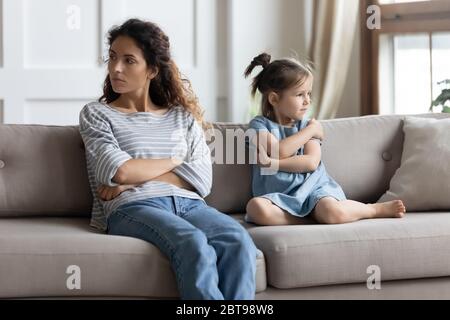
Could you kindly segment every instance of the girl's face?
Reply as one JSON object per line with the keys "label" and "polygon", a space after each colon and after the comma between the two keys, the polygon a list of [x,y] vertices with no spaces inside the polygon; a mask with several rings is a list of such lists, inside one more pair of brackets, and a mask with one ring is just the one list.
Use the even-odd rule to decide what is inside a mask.
{"label": "girl's face", "polygon": [[280,95],[273,92],[269,94],[269,100],[274,108],[274,110],[278,123],[285,125],[291,125],[298,121],[303,119],[310,106],[311,100],[311,94],[313,82],[313,78],[309,77],[301,86],[296,86],[283,91]]}
{"label": "girl's face", "polygon": [[136,44],[132,38],[125,36],[119,36],[112,43],[109,51],[108,70],[111,83],[114,92],[122,94],[132,92],[140,93],[141,90],[143,94],[149,84],[151,79],[155,77],[156,73],[151,70],[147,65],[141,49]]}

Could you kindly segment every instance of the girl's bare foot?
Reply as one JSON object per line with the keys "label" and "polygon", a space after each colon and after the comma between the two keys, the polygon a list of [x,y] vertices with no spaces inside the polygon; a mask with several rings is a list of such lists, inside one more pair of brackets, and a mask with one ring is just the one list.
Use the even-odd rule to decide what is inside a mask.
{"label": "girl's bare foot", "polygon": [[372,206],[375,210],[376,212],[374,218],[401,218],[403,217],[405,212],[406,212],[406,208],[401,200],[394,200],[389,202],[370,204],[368,205]]}

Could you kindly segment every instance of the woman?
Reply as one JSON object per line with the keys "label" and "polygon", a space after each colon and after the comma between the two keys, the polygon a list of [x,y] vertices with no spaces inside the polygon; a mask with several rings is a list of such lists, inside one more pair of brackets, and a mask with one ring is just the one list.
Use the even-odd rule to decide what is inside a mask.
{"label": "woman", "polygon": [[247,232],[237,221],[207,205],[203,199],[210,192],[212,181],[210,153],[201,126],[196,122],[202,122],[202,111],[188,81],[181,78],[179,70],[171,58],[169,40],[159,27],[152,23],[131,18],[120,26],[111,29],[108,36],[109,46],[108,73],[104,85],[103,96],[96,102],[86,105],[80,113],[80,131],[86,147],[86,155],[89,178],[94,197],[91,225],[112,234],[140,238],[157,246],[168,258],[175,273],[180,294],[182,299],[253,299],[255,291],[256,249]]}

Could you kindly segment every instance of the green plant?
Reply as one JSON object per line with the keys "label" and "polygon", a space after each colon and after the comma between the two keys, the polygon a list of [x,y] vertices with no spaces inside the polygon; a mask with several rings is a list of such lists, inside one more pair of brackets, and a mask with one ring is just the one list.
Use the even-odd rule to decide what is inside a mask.
{"label": "green plant", "polygon": [[[442,112],[445,113],[450,113],[450,107],[445,105],[447,101],[450,101],[450,88],[446,87],[442,91],[440,95],[433,101],[430,107],[430,111],[433,111],[433,108],[437,106],[442,106]],[[440,85],[445,84],[446,86],[450,85],[450,79],[445,80],[437,83]]]}

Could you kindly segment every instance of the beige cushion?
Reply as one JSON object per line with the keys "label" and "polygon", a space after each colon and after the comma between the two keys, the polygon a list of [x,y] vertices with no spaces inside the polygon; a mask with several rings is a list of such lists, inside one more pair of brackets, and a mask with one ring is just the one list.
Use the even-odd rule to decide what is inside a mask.
{"label": "beige cushion", "polygon": [[0,217],[11,216],[35,216],[39,215],[60,216],[89,216],[92,203],[92,198],[88,182],[86,165],[82,140],[77,127],[71,126],[18,125],[0,125]]}
{"label": "beige cushion", "polygon": [[[95,296],[114,297],[178,297],[175,278],[168,260],[156,247],[142,240],[129,237],[113,236],[100,233],[89,227],[89,218],[80,218],[33,217],[29,218],[0,218],[0,298],[15,297]],[[65,284],[69,276],[66,272],[69,265],[78,265],[81,271],[81,290],[69,290]],[[257,292],[265,290],[266,284],[264,256],[258,251],[257,266]]]}
{"label": "beige cushion", "polygon": [[[251,183],[251,167],[248,160],[248,151],[245,147],[245,133],[248,127],[246,124],[221,123],[214,123],[213,129],[207,130],[204,135],[211,150],[211,155],[213,163],[213,185],[210,195],[205,198],[207,203],[222,212],[229,213],[239,213],[245,211],[246,204],[252,198]],[[242,161],[238,161],[240,156]]]}
{"label": "beige cushion", "polygon": [[421,213],[409,213],[402,219],[373,219],[338,225],[320,225],[280,226],[264,227],[248,226],[248,230],[258,248],[264,252],[266,263],[268,284],[278,288],[291,288],[333,284],[360,283],[364,286],[369,276],[366,269],[373,264],[380,267],[381,281],[390,280],[450,276],[450,212],[423,212]]}
{"label": "beige cushion", "polygon": [[450,209],[450,119],[439,120],[411,117],[407,117],[404,122],[403,130],[405,135],[401,165],[391,180],[389,189],[379,200],[379,202],[387,201],[395,199],[402,199],[409,211],[434,210],[440,210]]}
{"label": "beige cushion", "polygon": [[328,173],[340,184],[348,199],[364,202],[375,202],[387,189],[390,179],[400,164],[402,140],[401,129],[401,116],[369,116],[365,117],[348,118],[322,121],[325,133],[325,139],[322,146],[322,160]]}

